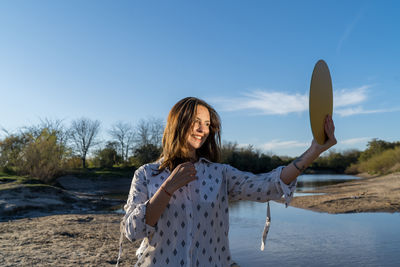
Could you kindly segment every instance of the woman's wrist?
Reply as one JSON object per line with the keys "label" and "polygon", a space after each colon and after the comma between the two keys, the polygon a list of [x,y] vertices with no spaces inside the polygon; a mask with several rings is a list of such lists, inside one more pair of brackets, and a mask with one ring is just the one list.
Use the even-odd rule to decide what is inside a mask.
{"label": "woman's wrist", "polygon": [[171,181],[172,180],[168,179],[160,186],[163,188],[170,194],[173,195],[175,191],[172,184],[171,185]]}
{"label": "woman's wrist", "polygon": [[164,185],[161,186],[162,191],[170,197],[172,197],[172,194],[174,193],[172,193],[166,189]]}
{"label": "woman's wrist", "polygon": [[311,145],[309,149],[309,152],[312,156],[316,158],[326,150],[314,140]]}

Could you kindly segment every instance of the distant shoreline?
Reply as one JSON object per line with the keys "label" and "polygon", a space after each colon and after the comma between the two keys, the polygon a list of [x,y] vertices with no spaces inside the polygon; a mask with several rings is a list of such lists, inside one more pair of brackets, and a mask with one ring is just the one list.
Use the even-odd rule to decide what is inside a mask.
{"label": "distant shoreline", "polygon": [[358,176],[358,174],[348,174],[342,171],[338,171],[333,169],[306,169],[302,174],[310,175],[327,174],[336,174],[341,175],[339,174],[347,175],[351,175]]}
{"label": "distant shoreline", "polygon": [[371,176],[367,174],[362,174],[354,175],[363,178],[357,180],[323,187],[317,190],[309,191],[303,193],[318,193],[318,195],[300,196],[292,198],[291,206],[319,212],[323,212],[335,214],[342,213],[377,212],[400,212],[400,172],[380,176]]}

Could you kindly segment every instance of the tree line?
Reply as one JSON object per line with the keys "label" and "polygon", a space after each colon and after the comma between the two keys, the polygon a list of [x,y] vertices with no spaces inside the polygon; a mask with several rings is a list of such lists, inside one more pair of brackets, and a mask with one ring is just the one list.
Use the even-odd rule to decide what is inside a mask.
{"label": "tree line", "polygon": [[104,168],[110,168],[114,166],[136,166],[154,160],[160,155],[162,134],[164,127],[163,120],[156,118],[151,118],[139,121],[137,125],[121,122],[115,122],[107,132],[111,138],[105,141],[100,139],[101,125],[100,121],[86,118],[80,118],[72,121],[68,127],[61,120],[43,120],[37,125],[20,128],[17,132],[11,133],[3,128],[4,137],[0,141],[0,170],[7,173],[14,173],[18,175],[26,175],[39,178],[47,183],[70,169],[93,167]]}
{"label": "tree line", "polygon": [[[60,175],[74,169],[85,169],[89,167],[103,168],[124,167],[131,167],[136,168],[146,163],[156,160],[161,155],[161,145],[164,123],[162,119],[152,118],[141,120],[135,125],[119,121],[115,123],[106,131],[110,136],[109,140],[100,140],[101,125],[100,121],[86,118],[80,118],[72,121],[68,127],[60,120],[42,120],[38,125],[23,127],[13,134],[3,129],[4,136],[0,141],[0,170],[3,172],[29,176],[38,178],[45,182],[50,182]],[[389,142],[377,139],[372,139],[364,151],[348,150],[340,153],[332,150],[315,161],[305,172],[317,172],[356,173],[365,172],[382,174],[389,172],[400,171],[400,142]],[[256,173],[267,172],[279,166],[288,164],[296,158],[285,157],[263,153],[252,146],[242,147],[233,142],[224,142],[221,147],[221,161],[242,170]]]}
{"label": "tree line", "polygon": [[[390,142],[374,138],[367,143],[367,148],[363,151],[354,149],[338,152],[332,149],[314,161],[304,173],[336,173],[357,174],[361,173],[380,174],[385,174],[400,171],[400,141]],[[258,173],[269,171],[279,166],[287,165],[296,158],[291,157],[282,157],[274,155],[267,155],[254,148],[253,146],[244,147],[240,147],[235,143],[225,143],[222,147],[222,161],[242,170]]]}

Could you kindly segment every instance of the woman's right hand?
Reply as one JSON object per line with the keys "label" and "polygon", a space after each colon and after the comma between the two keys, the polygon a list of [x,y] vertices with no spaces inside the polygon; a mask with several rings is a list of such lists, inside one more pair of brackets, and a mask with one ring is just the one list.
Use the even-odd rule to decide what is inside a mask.
{"label": "woman's right hand", "polygon": [[325,119],[324,126],[325,134],[326,134],[328,138],[323,145],[318,144],[316,140],[314,139],[313,139],[311,147],[315,150],[320,154],[325,151],[329,149],[331,147],[337,144],[337,141],[335,135],[335,126],[331,115],[327,115]]}
{"label": "woman's right hand", "polygon": [[178,189],[192,181],[197,179],[196,172],[196,170],[193,163],[189,162],[185,162],[185,163],[180,164],[174,169],[170,175],[166,180],[163,185],[164,187],[169,193],[173,194]]}

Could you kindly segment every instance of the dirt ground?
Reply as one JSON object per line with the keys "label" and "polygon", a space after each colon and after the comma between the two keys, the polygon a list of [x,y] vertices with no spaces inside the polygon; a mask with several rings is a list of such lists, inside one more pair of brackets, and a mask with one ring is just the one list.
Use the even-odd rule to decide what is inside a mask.
{"label": "dirt ground", "polygon": [[[118,244],[119,240],[119,224],[121,215],[111,214],[100,214],[72,215],[56,215],[36,218],[24,219],[0,223],[0,258],[1,266],[115,266],[118,255],[119,248]],[[119,266],[133,266],[136,262],[135,252],[140,243],[131,243],[124,238],[122,260]]]}

